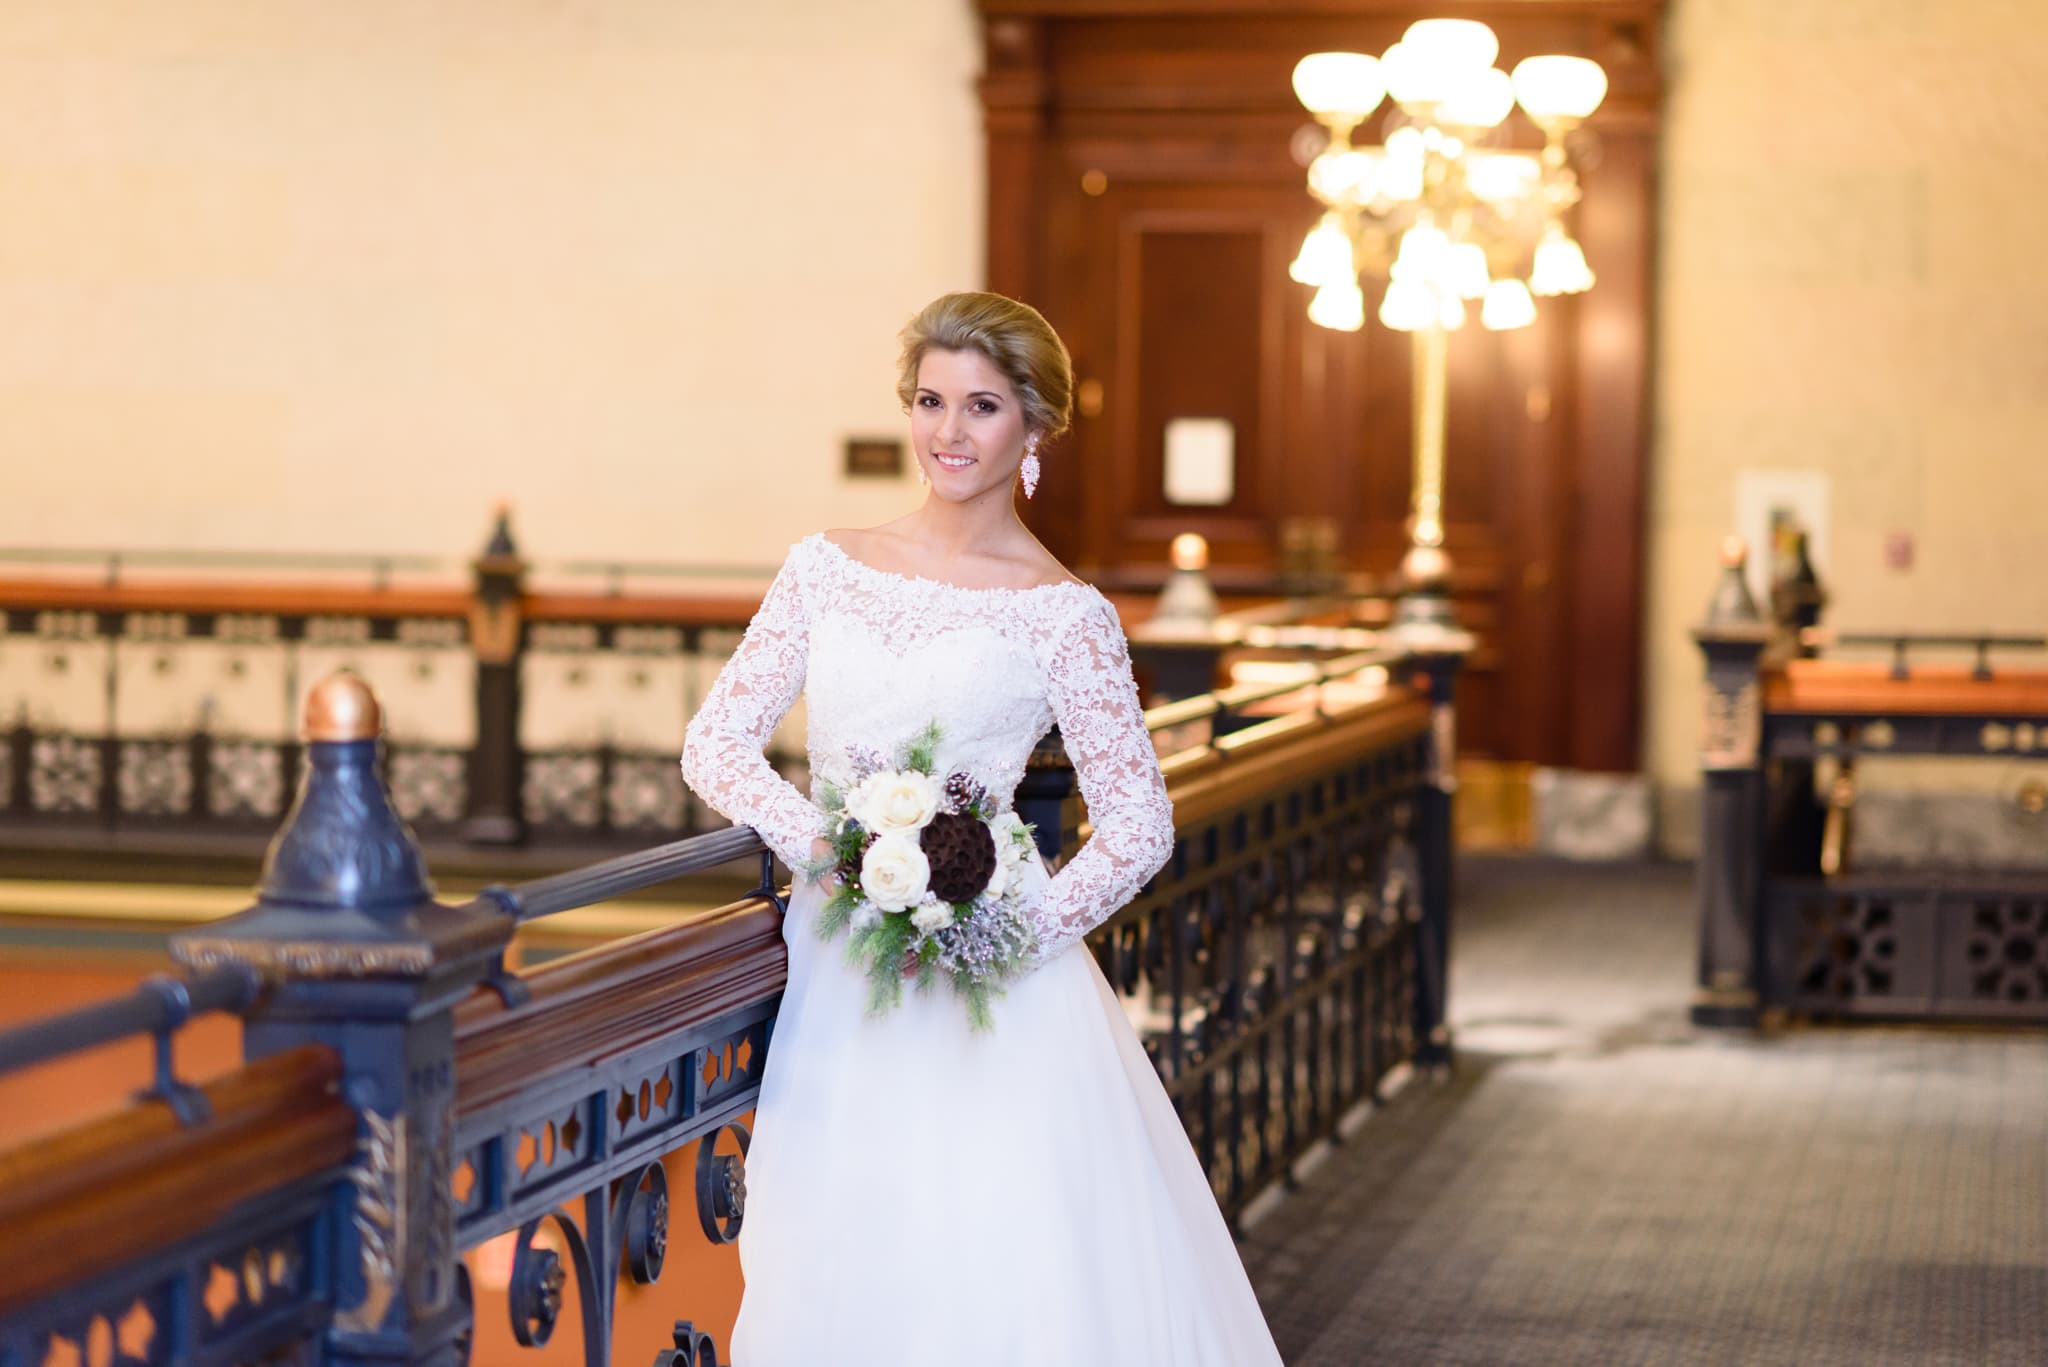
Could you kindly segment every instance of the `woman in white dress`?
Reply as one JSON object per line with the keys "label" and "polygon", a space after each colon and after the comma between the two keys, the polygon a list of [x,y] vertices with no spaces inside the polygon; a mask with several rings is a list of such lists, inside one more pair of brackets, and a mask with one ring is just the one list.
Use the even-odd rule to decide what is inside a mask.
{"label": "woman in white dress", "polygon": [[[1081,937],[1116,912],[1172,855],[1172,809],[1143,721],[1120,622],[1109,600],[1065,571],[1018,520],[1012,490],[1035,483],[1039,451],[1068,427],[1072,381],[1066,349],[1036,310],[994,294],[950,294],[929,305],[905,329],[900,389],[927,498],[917,510],[875,529],[814,533],[793,545],[745,636],[687,729],[684,779],[710,806],[757,833],[797,874],[785,922],[789,977],[764,1070],[747,1173],[749,1200],[739,1246],[747,1286],[729,1350],[737,1367],[987,1367],[1055,1363],[1086,1367],[1263,1367],[1280,1361],[1215,1200],[1153,1067]],[[1035,858],[1026,865],[1025,913],[1038,937],[1031,968],[995,1002],[993,1030],[975,1032],[951,991],[909,992],[890,1014],[870,1014],[866,976],[813,930],[831,888],[822,810],[768,766],[761,747],[800,693],[807,699],[812,780],[846,786],[859,747],[890,756],[934,719],[940,727],[936,772],[966,771],[1007,811],[1033,745],[1056,721],[1091,815],[1092,838],[1052,875]]]}

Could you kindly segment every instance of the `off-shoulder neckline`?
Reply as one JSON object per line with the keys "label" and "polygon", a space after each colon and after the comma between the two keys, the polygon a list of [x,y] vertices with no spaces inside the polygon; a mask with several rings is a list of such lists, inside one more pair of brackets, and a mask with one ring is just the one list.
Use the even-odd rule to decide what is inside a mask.
{"label": "off-shoulder neckline", "polygon": [[964,586],[919,575],[881,569],[860,559],[825,535],[822,530],[810,534],[808,540],[822,545],[855,570],[880,579],[915,584],[971,596],[1018,596],[1062,590],[1079,590],[1091,594],[1097,593],[1093,585],[1077,579],[1064,580],[1021,588]]}

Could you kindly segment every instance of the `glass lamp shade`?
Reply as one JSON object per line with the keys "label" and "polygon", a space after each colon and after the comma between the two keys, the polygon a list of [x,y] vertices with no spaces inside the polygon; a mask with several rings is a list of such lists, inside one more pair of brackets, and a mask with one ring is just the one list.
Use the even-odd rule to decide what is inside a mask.
{"label": "glass lamp shade", "polygon": [[1403,232],[1390,274],[1396,280],[1411,280],[1425,286],[1433,286],[1443,279],[1450,244],[1446,234],[1425,218],[1412,225]]}
{"label": "glass lamp shade", "polygon": [[1599,64],[1583,58],[1553,55],[1526,58],[1515,66],[1512,77],[1515,96],[1532,119],[1540,125],[1585,119],[1599,106],[1607,91],[1607,77]]}
{"label": "glass lamp shade", "polygon": [[1364,319],[1364,299],[1356,278],[1323,284],[1317,291],[1308,308],[1309,321],[1325,328],[1342,331],[1357,331],[1362,327]]}
{"label": "glass lamp shade", "polygon": [[1322,202],[1334,204],[1368,204],[1378,192],[1383,154],[1354,149],[1341,151],[1327,151],[1317,156],[1309,165],[1308,178],[1311,190]]}
{"label": "glass lamp shade", "polygon": [[1516,329],[1532,325],[1536,318],[1536,306],[1528,286],[1519,279],[1510,278],[1492,281],[1487,288],[1481,311],[1481,322],[1486,329],[1497,331]]}
{"label": "glass lamp shade", "polygon": [[1458,242],[1450,245],[1443,256],[1443,282],[1450,292],[1463,299],[1479,299],[1487,294],[1490,280],[1488,265],[1484,249],[1475,242]]}
{"label": "glass lamp shade", "polygon": [[1540,181],[1541,167],[1537,158],[1526,153],[1481,151],[1471,154],[1466,163],[1466,185],[1474,196],[1484,202],[1496,205],[1510,205],[1531,195]]}
{"label": "glass lamp shade", "polygon": [[1455,295],[1445,293],[1438,296],[1439,324],[1445,331],[1454,331],[1463,327],[1467,319],[1467,311],[1465,303]]}
{"label": "glass lamp shade", "polygon": [[1380,167],[1376,189],[1378,196],[1397,201],[1419,200],[1424,191],[1426,154],[1425,140],[1420,130],[1412,126],[1405,126],[1389,134],[1385,146],[1385,159]]}
{"label": "glass lamp shade", "polygon": [[1428,19],[1411,23],[1399,43],[1419,58],[1433,65],[1455,69],[1483,69],[1491,66],[1499,51],[1498,38],[1486,24],[1472,20],[1448,19]]}
{"label": "glass lamp shade", "polygon": [[1378,60],[1366,54],[1343,52],[1322,52],[1302,57],[1293,70],[1293,88],[1300,102],[1321,120],[1359,123],[1380,104],[1387,90]]}
{"label": "glass lamp shade", "polygon": [[1579,244],[1565,233],[1560,225],[1553,222],[1546,229],[1535,250],[1529,285],[1536,295],[1553,296],[1582,292],[1591,288],[1595,280]]}
{"label": "glass lamp shade", "polygon": [[1439,306],[1435,292],[1420,280],[1396,278],[1390,281],[1378,310],[1379,321],[1388,328],[1399,331],[1413,331],[1428,327],[1439,317]]}
{"label": "glass lamp shade", "polygon": [[1430,109],[1449,98],[1454,92],[1465,69],[1444,62],[1426,51],[1412,48],[1403,42],[1390,46],[1380,59],[1389,95],[1405,110],[1412,112]]}
{"label": "glass lamp shade", "polygon": [[1487,67],[1461,74],[1450,96],[1438,109],[1438,116],[1445,124],[1474,129],[1495,128],[1505,119],[1515,104],[1514,84],[1509,75],[1497,68]]}
{"label": "glass lamp shade", "polygon": [[1340,218],[1334,213],[1326,213],[1305,238],[1299,253],[1289,268],[1290,277],[1298,283],[1321,287],[1347,280],[1355,280],[1352,244]]}

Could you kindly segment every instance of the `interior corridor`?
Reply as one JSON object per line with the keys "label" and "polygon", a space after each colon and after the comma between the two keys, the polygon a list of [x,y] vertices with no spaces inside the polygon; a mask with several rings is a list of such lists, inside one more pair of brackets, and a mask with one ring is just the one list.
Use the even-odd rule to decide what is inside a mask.
{"label": "interior corridor", "polygon": [[2037,1364],[2048,1360],[2048,1034],[1894,1027],[1796,1028],[1763,1036],[1698,1032],[1686,1020],[1694,940],[1690,871],[1676,866],[1591,867],[1470,856],[1460,863],[1451,1005],[1461,1057],[1453,1079],[1412,1081],[1252,1229],[1244,1250],[1283,1354],[1294,1367],[1349,1367],[1353,1364]]}

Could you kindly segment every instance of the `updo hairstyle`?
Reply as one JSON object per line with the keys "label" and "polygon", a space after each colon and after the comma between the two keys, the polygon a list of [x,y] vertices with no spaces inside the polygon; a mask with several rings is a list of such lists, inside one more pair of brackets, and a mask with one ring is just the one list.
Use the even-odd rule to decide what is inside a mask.
{"label": "updo hairstyle", "polygon": [[1070,425],[1073,383],[1071,359],[1065,346],[1046,319],[1032,307],[996,293],[960,292],[944,295],[924,307],[903,329],[898,395],[907,412],[916,396],[918,368],[927,350],[974,351],[983,356],[1007,378],[1019,396],[1026,428],[1041,432],[1047,442],[1065,433]]}

